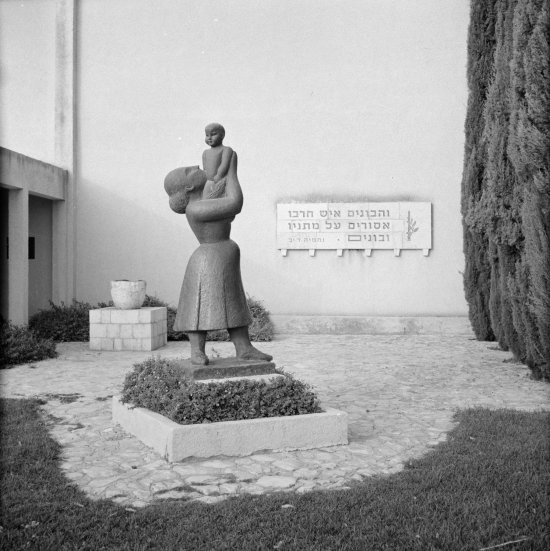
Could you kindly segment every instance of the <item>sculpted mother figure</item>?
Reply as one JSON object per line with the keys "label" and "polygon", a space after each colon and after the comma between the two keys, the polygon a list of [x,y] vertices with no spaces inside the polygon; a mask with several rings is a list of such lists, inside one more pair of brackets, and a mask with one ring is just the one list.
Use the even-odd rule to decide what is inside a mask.
{"label": "sculpted mother figure", "polygon": [[237,176],[237,156],[233,151],[224,189],[221,185],[216,196],[202,199],[203,188],[207,180],[206,173],[197,166],[174,169],[166,177],[164,185],[170,199],[170,206],[175,212],[186,215],[189,224],[200,244],[189,260],[183,282],[174,327],[175,331],[182,331],[188,334],[191,346],[191,364],[206,365],[209,361],[205,353],[206,332],[211,330],[228,329],[230,338],[235,346],[237,358],[245,360],[259,360],[270,361],[272,357],[258,350],[250,343],[248,327],[252,320],[248,307],[241,279],[240,268],[240,253],[238,245],[230,239],[231,222],[241,210],[243,202],[242,192]]}

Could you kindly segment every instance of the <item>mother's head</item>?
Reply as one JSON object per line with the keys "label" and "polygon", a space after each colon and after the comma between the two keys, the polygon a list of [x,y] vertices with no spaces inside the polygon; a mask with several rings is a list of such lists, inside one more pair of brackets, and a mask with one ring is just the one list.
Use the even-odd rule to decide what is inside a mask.
{"label": "mother's head", "polygon": [[206,173],[197,166],[191,167],[181,167],[173,170],[166,175],[164,182],[164,187],[169,197],[170,208],[175,212],[184,215],[192,193],[201,191],[207,180]]}

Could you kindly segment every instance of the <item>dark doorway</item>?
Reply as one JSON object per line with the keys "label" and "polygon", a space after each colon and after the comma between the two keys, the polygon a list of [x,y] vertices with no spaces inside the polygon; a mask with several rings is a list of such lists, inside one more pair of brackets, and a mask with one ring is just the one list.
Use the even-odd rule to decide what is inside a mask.
{"label": "dark doorway", "polygon": [[7,321],[8,318],[8,213],[9,191],[0,187],[0,316]]}
{"label": "dark doorway", "polygon": [[29,317],[39,310],[48,308],[52,295],[52,201],[44,198],[30,195],[29,200]]}

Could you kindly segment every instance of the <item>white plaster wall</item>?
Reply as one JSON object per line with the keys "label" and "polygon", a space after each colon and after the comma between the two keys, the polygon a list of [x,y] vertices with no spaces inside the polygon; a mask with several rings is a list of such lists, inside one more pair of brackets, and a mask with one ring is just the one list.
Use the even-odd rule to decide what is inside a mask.
{"label": "white plaster wall", "polygon": [[[81,299],[92,301],[108,299],[109,279],[146,278],[149,292],[176,304],[187,259],[196,245],[184,217],[170,212],[162,186],[164,175],[175,166],[199,164],[203,148],[203,126],[217,120],[227,127],[226,143],[239,153],[239,173],[245,196],[245,207],[234,223],[233,238],[241,245],[244,288],[276,314],[449,315],[466,313],[460,271],[463,265],[459,200],[466,98],[466,39],[469,8],[465,0],[387,0],[383,2],[372,0],[239,0],[234,2],[191,0],[81,0],[78,12],[78,163],[78,222],[77,295]],[[369,259],[352,250],[339,259],[334,251],[319,251],[314,259],[301,251],[292,251],[284,259],[275,247],[275,207],[277,202],[318,200],[415,200],[433,202],[433,250],[427,259],[418,251],[404,251],[399,259],[390,251],[375,251]],[[44,158],[29,149],[21,152]]]}
{"label": "white plaster wall", "polygon": [[[259,1],[83,0],[79,20],[79,111],[78,296],[90,300],[106,299],[110,278],[146,278],[149,291],[175,304],[187,259],[196,245],[184,217],[170,212],[162,186],[164,175],[175,166],[200,164],[204,124],[217,120],[227,127],[226,143],[239,152],[239,173],[245,196],[245,208],[234,224],[233,237],[241,246],[243,279],[247,292],[263,300],[272,313],[384,315],[465,314],[460,271],[463,265],[459,203],[466,93],[466,38],[469,8],[463,0],[376,1],[372,0]],[[331,199],[410,200],[433,202],[433,250],[427,259],[418,251],[404,251],[399,259],[390,251],[374,251],[370,259],[357,252],[345,252],[341,259],[333,251],[319,251],[314,259],[301,251],[293,251],[284,259],[275,247],[275,208],[277,201]]]}
{"label": "white plaster wall", "polygon": [[55,0],[0,0],[0,145],[9,149],[46,162],[54,163],[54,140],[55,48]]}

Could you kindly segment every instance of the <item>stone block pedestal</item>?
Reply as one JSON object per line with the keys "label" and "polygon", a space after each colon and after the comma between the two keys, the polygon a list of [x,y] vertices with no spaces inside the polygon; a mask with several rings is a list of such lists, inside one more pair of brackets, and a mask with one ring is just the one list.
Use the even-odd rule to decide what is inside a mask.
{"label": "stone block pedestal", "polygon": [[126,350],[145,351],[155,350],[167,344],[167,307],[146,307],[130,310],[123,310],[112,307],[91,310],[89,314],[90,326],[90,350],[119,351]]}
{"label": "stone block pedestal", "polygon": [[245,360],[234,357],[227,357],[225,358],[211,358],[209,364],[205,366],[192,365],[190,359],[181,360],[177,362],[183,373],[197,382],[205,380],[221,380],[229,378],[246,378],[251,376],[272,375],[277,374],[275,363],[258,360]]}
{"label": "stone block pedestal", "polygon": [[233,456],[246,456],[262,450],[281,451],[285,450],[308,449],[348,444],[348,413],[331,408],[327,408],[321,413],[208,423],[192,425],[181,425],[159,414],[144,408],[133,408],[121,402],[119,397],[113,396],[113,421],[135,436],[146,445],[153,448],[164,458],[171,462],[180,461],[188,457],[211,457],[220,455]]}

